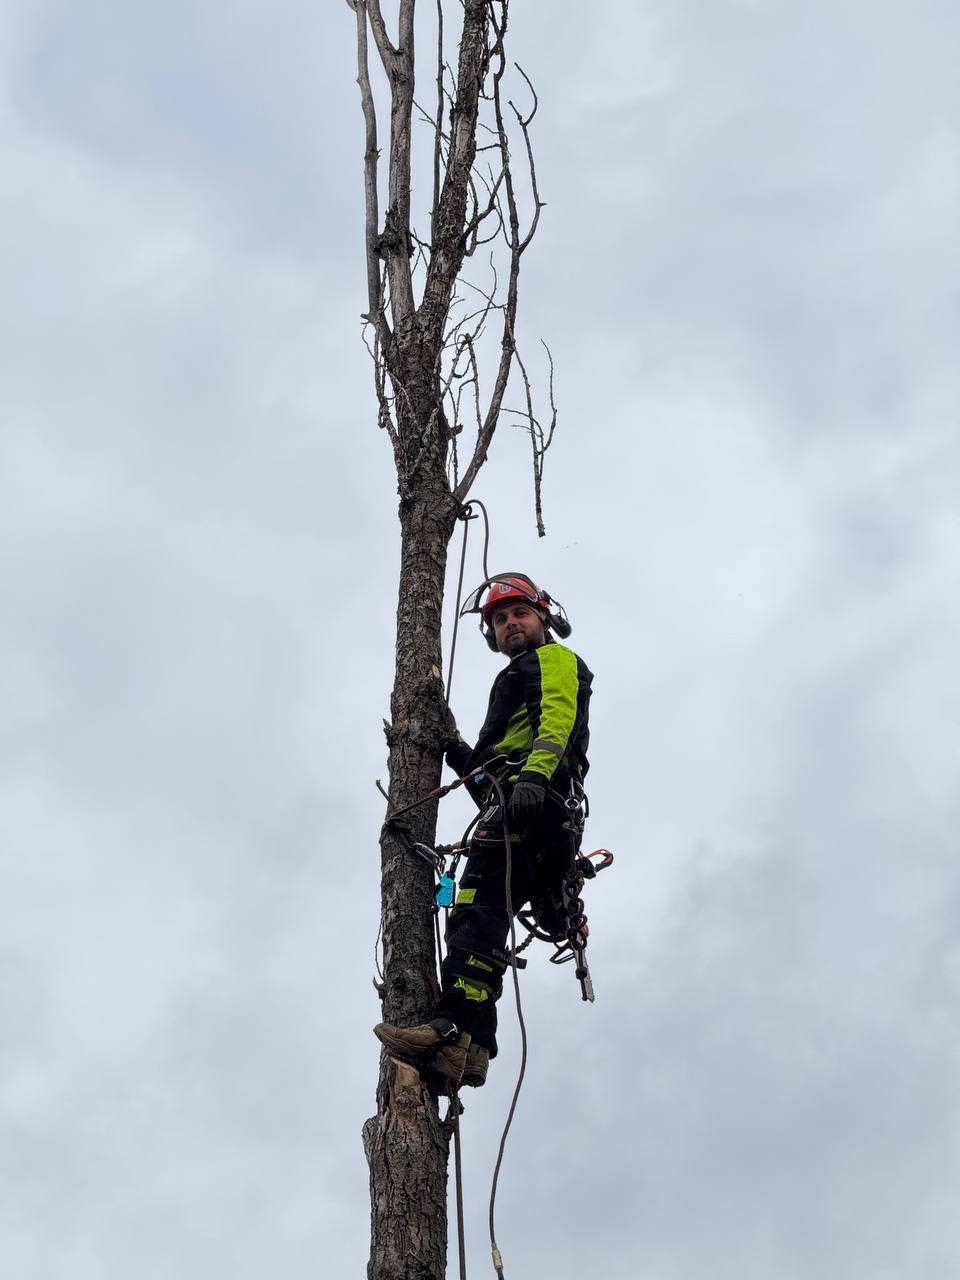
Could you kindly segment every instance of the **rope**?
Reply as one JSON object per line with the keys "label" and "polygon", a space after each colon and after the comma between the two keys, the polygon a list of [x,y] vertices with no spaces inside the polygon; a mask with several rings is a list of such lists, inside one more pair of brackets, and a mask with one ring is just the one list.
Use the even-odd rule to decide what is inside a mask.
{"label": "rope", "polygon": [[489,578],[488,555],[490,532],[489,517],[484,505],[479,499],[473,499],[464,504],[457,517],[464,522],[464,531],[461,552],[453,630],[448,668],[448,675],[444,700],[449,701],[459,624],[466,551],[470,520],[475,519],[476,515],[472,508],[478,507],[482,514],[484,526],[483,570],[485,579]]}
{"label": "rope", "polygon": [[[395,832],[402,830],[396,823],[396,819],[433,800],[438,800],[443,798],[452,791],[467,783],[471,779],[489,768],[489,762],[463,776],[456,778],[446,785],[436,788],[407,805],[388,813],[383,825]],[[382,795],[387,796],[378,778],[375,783]]]}
{"label": "rope", "polygon": [[462,1174],[462,1157],[460,1127],[459,1119],[461,1110],[457,1086],[451,1084],[449,1093],[453,1127],[455,1163],[455,1177],[458,1235],[459,1268],[460,1280],[466,1280],[466,1266]]}
{"label": "rope", "polygon": [[470,517],[461,513],[461,517],[464,521],[464,526],[459,571],[456,602],[450,654],[448,665],[448,675],[445,693],[445,699],[448,705],[452,681],[453,667],[456,650],[456,644],[459,624],[463,582]]}
{"label": "rope", "polygon": [[[518,965],[511,964],[517,1015],[521,1038],[521,1055],[520,1068],[507,1119],[501,1136],[491,1189],[489,1208],[489,1232],[493,1265],[499,1280],[504,1280],[503,1260],[495,1238],[495,1206],[499,1175],[504,1155],[506,1140],[513,1121],[520,1092],[525,1074],[527,1058],[527,1036],[521,1001]],[[505,897],[510,925],[511,950],[516,955],[516,934],[511,885],[512,853],[506,806],[503,790],[498,780],[491,776],[491,781],[497,793],[500,805],[506,855]]]}
{"label": "rope", "polygon": [[[455,1085],[451,1085],[450,1094],[453,1124],[458,1246],[460,1280],[466,1280],[465,1226],[463,1208],[462,1159],[459,1092]],[[467,847],[469,838],[475,826],[479,823],[482,813],[478,813],[468,825],[461,840],[460,845],[450,865],[450,875],[454,873],[463,849]],[[436,923],[438,952],[437,961],[439,967],[442,961],[439,927],[439,911],[435,918]],[[445,908],[445,939],[449,931],[449,908]]]}

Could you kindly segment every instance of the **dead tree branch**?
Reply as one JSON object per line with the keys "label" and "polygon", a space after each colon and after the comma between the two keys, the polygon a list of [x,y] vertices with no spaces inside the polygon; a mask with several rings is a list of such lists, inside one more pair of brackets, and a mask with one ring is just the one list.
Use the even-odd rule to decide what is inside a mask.
{"label": "dead tree branch", "polygon": [[440,191],[442,124],[444,101],[443,9],[442,0],[436,0],[437,18],[437,76],[436,80],[437,96],[437,106],[435,126],[434,149],[433,194],[431,209],[431,226],[436,221]]}
{"label": "dead tree branch", "polygon": [[367,319],[376,327],[379,341],[383,344],[389,341],[390,331],[382,305],[382,288],[380,260],[377,245],[379,214],[377,180],[379,155],[376,112],[369,75],[367,35],[367,16],[365,0],[346,0],[356,14],[357,26],[358,72],[357,81],[361,94],[362,108],[365,124],[364,179],[365,211],[365,235],[368,301]]}
{"label": "dead tree branch", "polygon": [[421,311],[425,329],[437,340],[440,336],[453,286],[463,260],[465,242],[463,234],[468,186],[476,149],[476,133],[479,100],[488,60],[486,41],[486,4],[479,0],[464,0],[464,17],[455,97],[452,112],[446,170],[438,199],[434,233],[434,247],[425,282]]}

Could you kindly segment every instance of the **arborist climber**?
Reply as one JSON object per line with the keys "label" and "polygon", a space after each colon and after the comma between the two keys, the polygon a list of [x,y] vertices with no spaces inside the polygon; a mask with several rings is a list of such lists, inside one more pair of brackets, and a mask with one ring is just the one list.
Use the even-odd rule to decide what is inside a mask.
{"label": "arborist climber", "polygon": [[481,1086],[485,1081],[490,1058],[496,1055],[497,1003],[510,960],[504,825],[491,775],[499,781],[506,803],[511,849],[510,904],[515,915],[528,901],[542,926],[553,932],[563,927],[559,885],[570,858],[566,803],[587,772],[588,714],[592,675],[580,656],[554,638],[566,639],[572,629],[561,606],[524,574],[512,572],[487,579],[467,600],[460,614],[479,612],[481,631],[490,648],[509,659],[494,681],[484,724],[473,749],[459,736],[448,745],[444,758],[461,778],[486,764],[490,768],[468,787],[483,812],[473,837],[447,932],[447,953],[441,965],[441,994],[429,1022],[411,1028],[379,1023],[374,1032],[391,1053],[416,1065],[428,1065],[457,1085]]}

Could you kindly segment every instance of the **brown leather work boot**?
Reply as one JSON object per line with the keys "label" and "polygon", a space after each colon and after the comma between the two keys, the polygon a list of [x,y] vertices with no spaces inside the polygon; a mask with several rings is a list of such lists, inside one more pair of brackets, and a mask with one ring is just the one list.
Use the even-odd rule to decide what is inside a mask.
{"label": "brown leather work boot", "polygon": [[482,1087],[486,1081],[490,1057],[489,1051],[485,1048],[471,1043],[467,1050],[465,1066],[460,1081],[461,1086]]}
{"label": "brown leather work boot", "polygon": [[461,1034],[454,1023],[438,1018],[429,1023],[407,1028],[381,1022],[375,1026],[374,1033],[391,1054],[418,1067],[428,1065],[449,1081],[459,1085],[466,1062],[471,1038],[468,1032]]}

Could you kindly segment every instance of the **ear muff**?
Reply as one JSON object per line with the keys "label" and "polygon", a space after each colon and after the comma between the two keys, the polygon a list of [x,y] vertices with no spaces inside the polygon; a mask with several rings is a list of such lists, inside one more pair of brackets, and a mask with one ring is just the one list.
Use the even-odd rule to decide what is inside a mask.
{"label": "ear muff", "polygon": [[554,608],[547,613],[547,623],[560,639],[565,639],[569,637],[572,631],[572,625],[569,621],[562,606],[555,601],[550,601]]}

